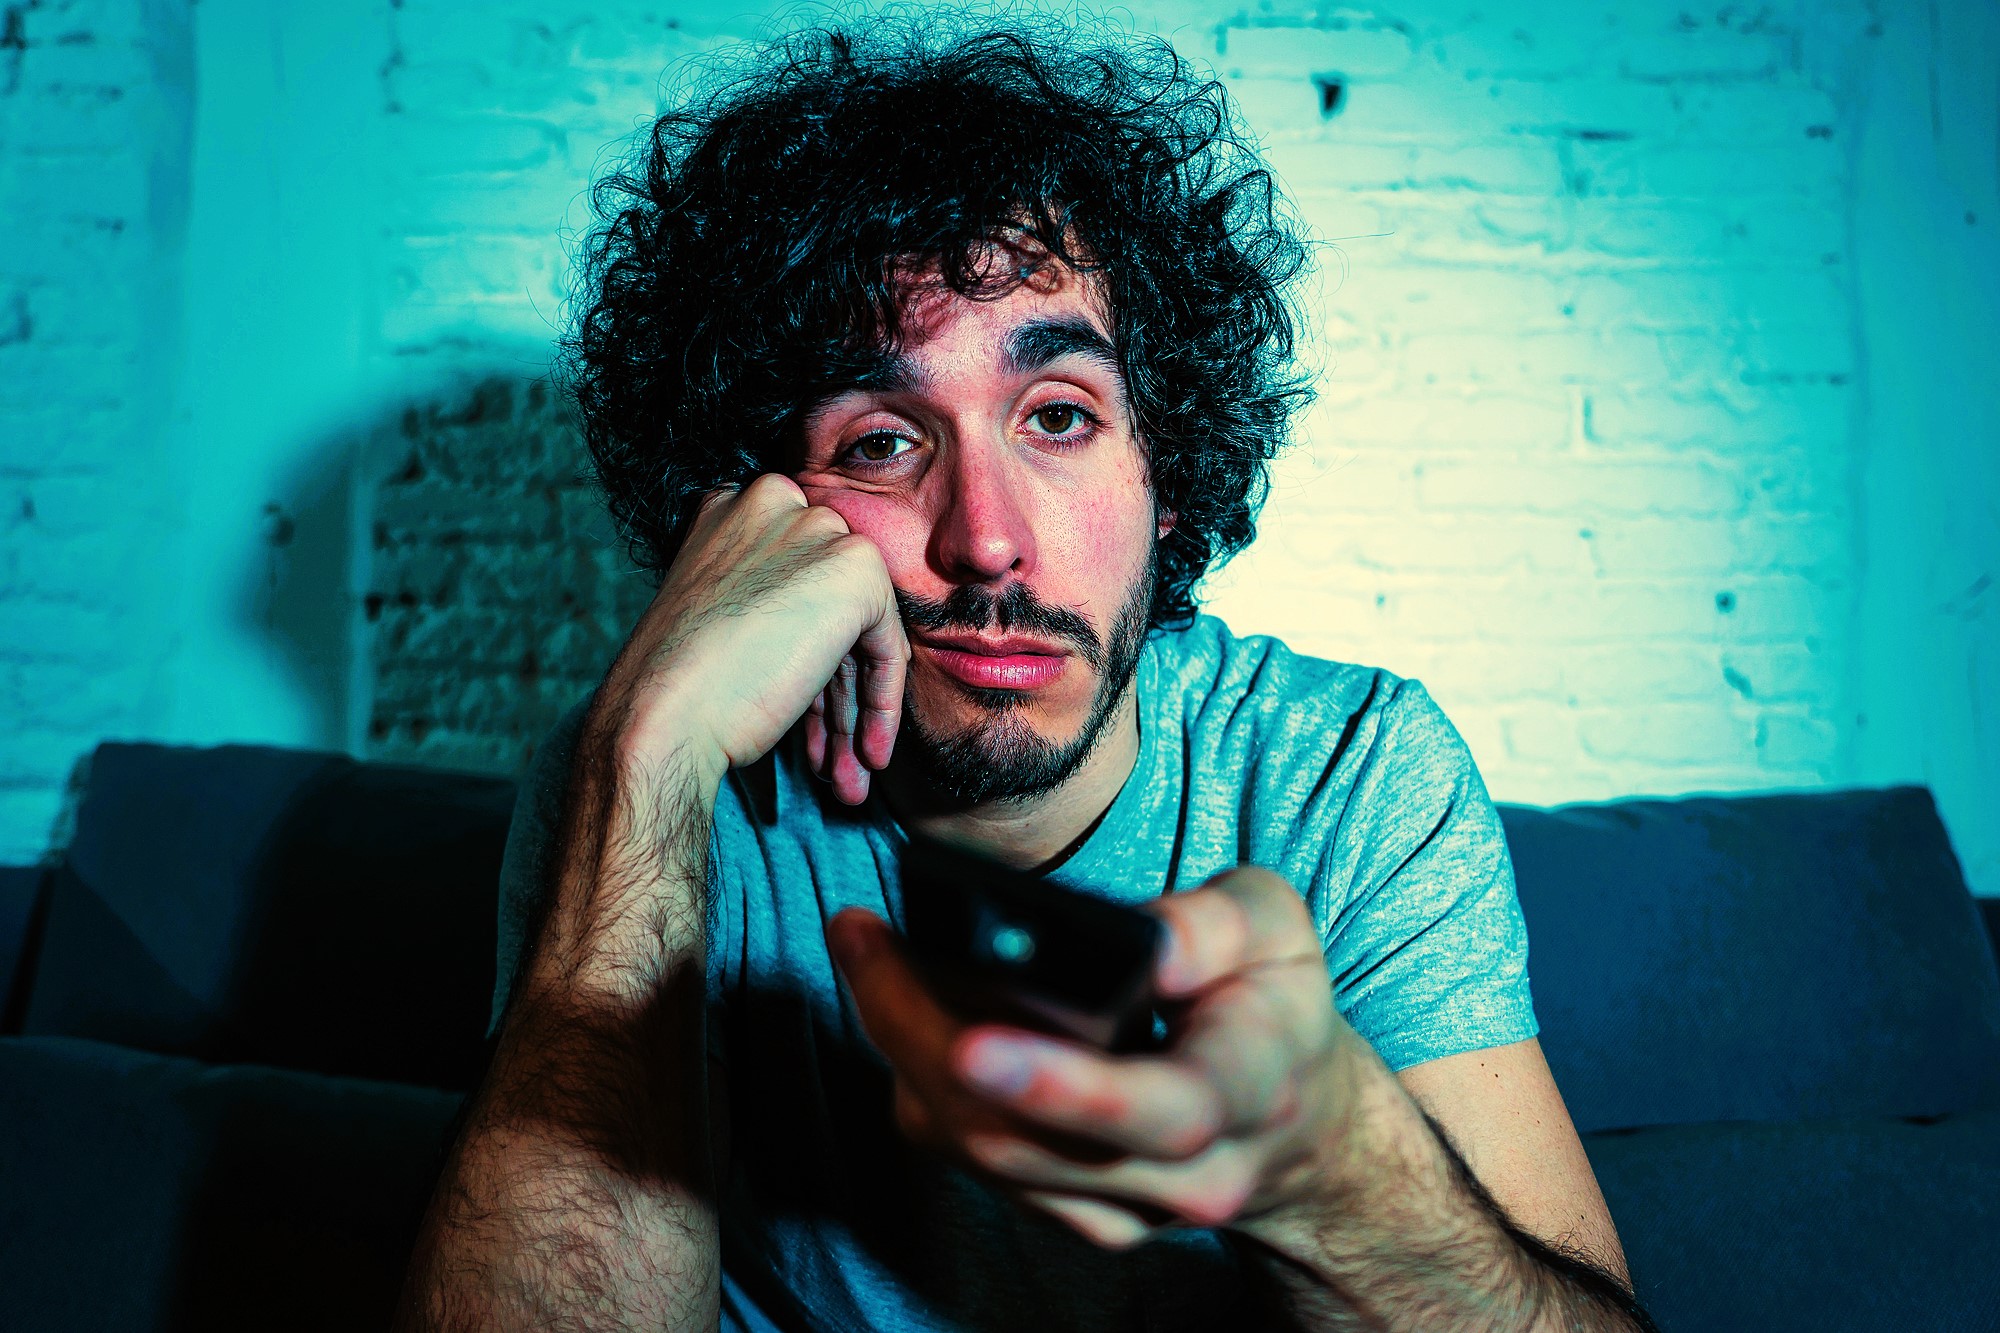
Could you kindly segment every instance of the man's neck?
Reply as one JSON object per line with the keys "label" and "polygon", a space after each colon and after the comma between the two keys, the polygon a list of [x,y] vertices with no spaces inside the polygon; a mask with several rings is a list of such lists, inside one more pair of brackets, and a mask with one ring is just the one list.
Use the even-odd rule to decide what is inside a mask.
{"label": "man's neck", "polygon": [[913,833],[948,841],[1019,868],[1039,869],[1068,856],[1101,821],[1135,768],[1139,747],[1137,690],[1128,689],[1086,761],[1058,787],[1039,796],[1020,801],[994,801],[949,811],[928,811],[892,780],[882,790],[898,820]]}

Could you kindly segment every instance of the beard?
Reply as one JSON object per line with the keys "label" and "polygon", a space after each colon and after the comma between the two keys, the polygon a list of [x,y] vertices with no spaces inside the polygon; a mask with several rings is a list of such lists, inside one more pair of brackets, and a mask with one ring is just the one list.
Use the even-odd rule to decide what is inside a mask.
{"label": "beard", "polygon": [[1098,685],[1082,728],[1065,743],[1045,736],[1023,715],[1028,696],[1020,690],[958,686],[986,715],[984,720],[951,735],[936,732],[907,704],[897,750],[936,799],[963,807],[989,802],[1018,803],[1047,794],[1069,779],[1090,758],[1129,687],[1149,629],[1155,574],[1150,560],[1101,641],[1077,612],[1038,603],[1025,584],[1013,583],[999,596],[977,586],[959,587],[939,602],[920,599],[898,590],[896,594],[906,626],[923,629],[1030,631],[1069,642],[1098,676]]}

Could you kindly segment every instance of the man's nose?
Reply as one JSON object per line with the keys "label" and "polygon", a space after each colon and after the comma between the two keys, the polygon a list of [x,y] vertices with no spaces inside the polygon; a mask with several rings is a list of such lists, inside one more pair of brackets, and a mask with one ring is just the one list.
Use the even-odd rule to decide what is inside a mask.
{"label": "man's nose", "polygon": [[1011,574],[1022,578],[1032,573],[1035,560],[1035,543],[1022,488],[1027,480],[1004,460],[979,447],[953,449],[949,467],[941,478],[944,490],[931,538],[931,561],[941,576],[955,583],[985,583],[998,581]]}

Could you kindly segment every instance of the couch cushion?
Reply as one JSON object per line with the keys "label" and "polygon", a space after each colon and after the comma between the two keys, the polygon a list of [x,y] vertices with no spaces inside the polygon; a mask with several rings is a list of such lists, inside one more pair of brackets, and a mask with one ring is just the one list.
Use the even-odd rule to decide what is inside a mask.
{"label": "couch cushion", "polygon": [[1907,1333],[2000,1328],[2000,1268],[1993,1263],[1992,1240],[2000,1231],[2000,1115],[1986,1111],[1924,1125],[1891,1120],[1679,1126],[1585,1136],[1585,1143],[1621,1235],[1641,1299],[1666,1333]]}
{"label": "couch cushion", "polygon": [[1531,943],[1530,968],[1544,1049],[1579,1127],[1938,1113],[2000,1103],[2000,980],[1975,908],[1927,791],[1905,789],[1634,802],[1549,810],[1503,808]]}
{"label": "couch cushion", "polygon": [[73,1039],[0,1038],[0,1277],[0,1310],[15,1333],[83,1329],[359,1329],[387,1327],[419,1220],[440,1166],[459,1098],[439,1091],[253,1067],[216,1067]]}
{"label": "couch cushion", "polygon": [[54,884],[24,1033],[86,1037],[223,1063],[260,1063],[463,1089],[477,1076],[494,958],[496,885],[514,787],[501,779],[355,762],[342,756],[245,746],[202,749],[111,743],[94,755],[73,841]]}

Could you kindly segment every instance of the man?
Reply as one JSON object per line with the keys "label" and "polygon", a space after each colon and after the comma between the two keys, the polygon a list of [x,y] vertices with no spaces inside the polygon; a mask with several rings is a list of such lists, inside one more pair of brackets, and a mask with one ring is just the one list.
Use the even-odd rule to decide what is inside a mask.
{"label": "man", "polygon": [[[600,481],[660,592],[597,692],[551,739],[525,792],[505,875],[497,1050],[424,1226],[406,1298],[408,1328],[906,1329],[1639,1328],[1612,1224],[1534,1038],[1522,930],[1498,821],[1461,741],[1414,682],[1299,656],[1193,615],[1193,581],[1249,540],[1266,464],[1297,401],[1285,291],[1303,256],[1214,86],[1196,81],[1163,44],[1084,47],[1001,33],[962,40],[890,28],[866,44],[833,33],[800,38],[706,102],[662,117],[636,170],[605,183],[570,369]],[[912,832],[944,838],[1160,914],[1168,937],[1154,980],[1177,1017],[1163,1053],[1124,1057],[947,1012],[898,949],[896,850]]]}

